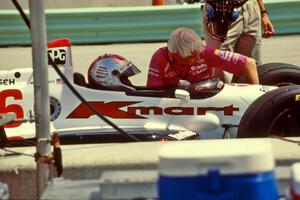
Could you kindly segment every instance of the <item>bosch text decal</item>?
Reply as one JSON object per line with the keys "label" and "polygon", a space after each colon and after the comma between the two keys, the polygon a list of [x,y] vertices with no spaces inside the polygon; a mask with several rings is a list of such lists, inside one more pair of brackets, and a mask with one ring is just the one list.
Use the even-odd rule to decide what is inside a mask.
{"label": "bosch text decal", "polygon": [[21,77],[21,73],[19,72],[15,72],[14,74],[14,78],[9,78],[1,79],[0,77],[0,85],[14,85],[16,81],[16,79],[17,79]]}

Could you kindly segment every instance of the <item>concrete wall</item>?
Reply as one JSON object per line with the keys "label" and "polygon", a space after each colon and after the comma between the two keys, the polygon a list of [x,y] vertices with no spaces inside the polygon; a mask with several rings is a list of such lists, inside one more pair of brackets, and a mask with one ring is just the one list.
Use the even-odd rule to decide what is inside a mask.
{"label": "concrete wall", "polygon": [[[147,6],[152,5],[152,0],[44,0],[46,9],[47,8],[71,8],[92,7],[117,7],[136,6]],[[0,9],[15,9],[15,8],[12,3],[11,0],[0,0]],[[18,0],[18,1],[23,8],[26,9],[28,8],[28,0]],[[165,0],[165,5],[174,4],[175,4],[181,0]],[[264,3],[273,3],[282,2],[283,0],[264,0]],[[285,0],[286,1],[293,2],[297,2],[300,0]]]}
{"label": "concrete wall", "polygon": [[[152,0],[44,0],[45,4],[44,4],[46,9],[57,8],[75,8],[94,7],[116,7],[137,6],[148,6],[152,5]],[[14,5],[12,4],[11,0],[1,0],[0,3],[0,9],[15,9]],[[18,0],[19,4],[25,9],[28,9],[28,2],[30,1],[22,0]],[[165,0],[165,4],[175,4],[177,0]]]}

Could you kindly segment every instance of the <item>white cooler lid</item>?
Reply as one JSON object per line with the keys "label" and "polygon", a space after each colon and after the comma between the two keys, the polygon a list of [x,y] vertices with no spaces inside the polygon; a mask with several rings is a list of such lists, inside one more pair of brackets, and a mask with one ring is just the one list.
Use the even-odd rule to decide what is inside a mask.
{"label": "white cooler lid", "polygon": [[220,173],[225,175],[244,174],[265,172],[273,170],[275,165],[272,150],[272,146],[269,141],[262,139],[225,139],[223,140],[181,141],[179,142],[166,143],[159,151],[159,171],[160,175],[173,176],[185,176],[206,175],[209,169],[215,168],[219,169]]}

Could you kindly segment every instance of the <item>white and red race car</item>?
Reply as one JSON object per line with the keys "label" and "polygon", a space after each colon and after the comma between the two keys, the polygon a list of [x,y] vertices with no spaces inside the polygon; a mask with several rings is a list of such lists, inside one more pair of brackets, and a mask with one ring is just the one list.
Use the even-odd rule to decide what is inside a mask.
{"label": "white and red race car", "polygon": [[[91,88],[82,74],[73,72],[71,56],[71,43],[69,39],[60,39],[48,43],[48,53],[75,90],[94,108],[98,111],[98,115],[75,96],[67,85],[51,66],[49,66],[49,85],[51,124],[51,132],[56,132],[61,136],[71,140],[80,138],[82,143],[87,142],[108,142],[129,141],[120,132],[98,117],[99,113],[122,130],[143,140],[171,139],[180,140],[190,138],[206,139],[248,137],[265,137],[273,134],[283,136],[300,136],[300,86],[294,85],[281,87],[264,85],[232,84],[226,84],[218,79],[212,79],[194,84],[185,89],[164,90],[137,86],[132,90],[103,90]],[[11,113],[18,119],[12,123],[3,126],[8,140],[35,138],[34,108],[33,95],[34,89],[32,68],[26,68],[0,72],[0,114]],[[276,64],[262,66],[259,73],[261,82],[265,84],[274,84],[291,82],[300,83],[300,71],[297,67],[286,64],[274,63]],[[25,119],[30,121],[25,123],[19,121]]]}

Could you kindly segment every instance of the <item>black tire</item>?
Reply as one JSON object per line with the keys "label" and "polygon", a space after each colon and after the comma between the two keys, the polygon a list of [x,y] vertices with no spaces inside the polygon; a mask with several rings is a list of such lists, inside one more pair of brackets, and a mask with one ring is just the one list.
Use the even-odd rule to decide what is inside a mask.
{"label": "black tire", "polygon": [[[258,66],[258,73],[260,84],[265,85],[269,85],[282,86],[294,84],[300,84],[300,67],[294,65],[283,63],[268,63]],[[245,82],[245,78],[241,77],[235,82]]]}
{"label": "black tire", "polygon": [[272,91],[268,92],[260,97],[252,103],[244,114],[240,122],[238,129],[237,137],[240,138],[267,137],[273,135],[284,137],[300,136],[300,85],[293,85],[291,86],[287,86],[281,87]]}

